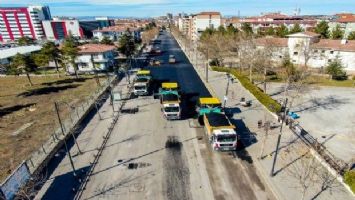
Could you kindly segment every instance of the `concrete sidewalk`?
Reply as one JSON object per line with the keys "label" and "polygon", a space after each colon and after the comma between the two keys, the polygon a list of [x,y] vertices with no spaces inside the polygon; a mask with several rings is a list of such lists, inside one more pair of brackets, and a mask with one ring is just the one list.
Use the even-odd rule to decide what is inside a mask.
{"label": "concrete sidewalk", "polygon": [[[253,160],[255,166],[258,170],[260,174],[278,199],[287,199],[296,200],[301,199],[302,193],[302,189],[300,188],[299,179],[295,178],[295,174],[297,174],[297,169],[302,168],[302,161],[303,156],[299,153],[306,148],[303,143],[286,127],[283,128],[283,133],[281,141],[279,155],[275,169],[276,175],[272,177],[270,175],[272,163],[273,153],[275,149],[279,128],[275,128],[269,131],[266,138],[264,129],[259,129],[256,123],[260,120],[265,121],[269,121],[274,125],[279,125],[274,115],[267,111],[263,105],[258,102],[236,79],[235,83],[230,83],[228,93],[228,99],[226,105],[226,112],[233,114],[231,119],[237,126],[237,130],[241,137],[242,141]],[[328,184],[326,189],[323,192],[322,187],[327,183],[322,177],[317,177],[317,179],[311,182],[310,186],[306,192],[304,199],[354,199],[354,196],[341,184],[335,180]],[[225,73],[209,71],[208,83],[206,83],[204,62],[202,57],[198,57],[197,63],[195,59],[196,54],[192,54],[191,57],[187,54],[201,78],[204,82],[209,90],[223,102],[227,84],[227,77]],[[252,107],[244,107],[239,105],[241,96],[252,101]],[[262,159],[260,159],[262,146],[265,141],[265,144]],[[316,166],[322,165],[316,160]],[[328,172],[322,167],[324,174]],[[335,179],[331,175],[326,178]],[[295,149],[299,150],[299,152],[291,151]]]}
{"label": "concrete sidewalk", "polygon": [[[71,141],[67,141],[72,157],[73,155],[73,163],[76,169],[77,177],[73,177],[73,170],[71,166],[69,158],[63,148],[59,151],[54,159],[51,163],[54,166],[48,166],[48,175],[50,175],[34,199],[71,199],[75,196],[75,191],[80,185],[80,179],[82,179],[94,159],[94,155],[97,153],[98,149],[103,142],[103,136],[107,134],[108,128],[112,122],[114,114],[117,115],[117,111],[118,111],[122,102],[114,102],[112,106],[110,103],[110,96],[103,103],[98,112],[94,113],[91,119],[89,119],[86,125],[77,137],[78,145],[82,153],[80,154],[76,145]],[[113,91],[120,91],[124,97],[130,94],[127,92],[129,91],[127,79],[123,78],[113,89]],[[134,77],[131,76],[132,81]]]}

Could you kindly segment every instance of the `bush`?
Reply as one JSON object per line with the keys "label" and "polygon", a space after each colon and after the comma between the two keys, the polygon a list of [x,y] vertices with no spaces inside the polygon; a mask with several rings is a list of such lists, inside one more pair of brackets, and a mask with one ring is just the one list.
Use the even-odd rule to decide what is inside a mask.
{"label": "bush", "polygon": [[211,65],[209,66],[220,66],[220,61],[219,60],[215,58],[216,59],[212,59],[209,64]]}
{"label": "bush", "polygon": [[228,68],[222,67],[212,67],[213,70],[221,72],[227,72],[235,76],[245,88],[251,92],[264,106],[272,112],[278,112],[281,110],[281,106],[278,102],[273,99],[268,95],[263,92],[256,86],[250,82],[248,78],[242,75],[235,69]]}
{"label": "bush", "polygon": [[347,78],[346,72],[343,69],[343,67],[341,62],[337,57],[334,61],[330,62],[328,66],[326,68],[326,73],[327,73],[332,76],[330,77],[334,80],[346,80]]}
{"label": "bush", "polygon": [[355,170],[348,170],[350,171],[346,171],[344,175],[344,182],[350,186],[351,190],[355,193]]}

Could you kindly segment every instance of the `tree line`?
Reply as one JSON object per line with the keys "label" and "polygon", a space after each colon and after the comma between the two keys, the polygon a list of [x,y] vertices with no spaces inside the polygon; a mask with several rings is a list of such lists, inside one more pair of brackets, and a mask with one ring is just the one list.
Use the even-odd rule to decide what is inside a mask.
{"label": "tree line", "polygon": [[[26,74],[29,83],[32,87],[33,85],[30,74],[36,72],[40,68],[46,67],[52,61],[55,65],[55,69],[59,78],[61,75],[61,71],[68,71],[67,67],[72,65],[76,78],[79,78],[79,68],[75,61],[75,60],[79,53],[79,46],[86,43],[80,43],[79,40],[71,35],[69,36],[65,38],[60,47],[50,40],[44,43],[40,51],[27,54],[23,54],[17,53],[11,60],[10,64],[5,66],[7,74]],[[134,54],[137,49],[138,45],[142,42],[140,38],[136,38],[128,28],[127,30],[119,39],[117,46],[117,51],[123,54],[129,59]],[[147,25],[141,30],[145,30],[145,37],[144,39],[148,41],[154,37],[158,33],[155,23],[153,22]],[[35,41],[31,38],[27,37],[22,37],[17,41],[19,46],[35,45]],[[93,38],[90,43],[98,43],[108,45],[115,45],[114,42],[107,37],[104,37],[99,43]]]}

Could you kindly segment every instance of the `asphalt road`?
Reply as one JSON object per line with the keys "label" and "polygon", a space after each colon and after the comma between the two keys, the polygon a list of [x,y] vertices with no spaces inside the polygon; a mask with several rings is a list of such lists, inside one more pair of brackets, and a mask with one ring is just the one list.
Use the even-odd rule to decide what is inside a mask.
{"label": "asphalt road", "polygon": [[[128,100],[126,108],[138,106],[140,111],[135,114],[125,114],[121,116],[90,180],[83,194],[82,199],[167,199],[171,200],[190,199],[248,199],[274,199],[256,173],[252,160],[242,147],[237,153],[227,153],[213,152],[207,143],[202,127],[198,126],[196,120],[191,118],[175,121],[166,121],[161,114],[159,101],[150,96]],[[162,41],[159,45],[163,52],[156,58],[164,61],[163,65],[156,67],[148,67],[152,72],[154,78],[163,81],[178,81],[182,91],[188,98],[185,110],[193,107],[198,97],[210,96],[208,91],[191,65],[175,41],[167,32],[157,38]],[[178,63],[170,65],[166,63],[170,54],[174,54]]]}
{"label": "asphalt road", "polygon": [[[190,63],[171,35],[164,33],[158,37],[162,41],[159,45],[163,52],[158,58],[166,62],[158,67],[146,67],[152,70],[153,77],[160,81],[177,81],[184,96],[184,107],[185,119],[175,121],[166,121],[161,114],[159,101],[150,96],[131,99],[126,102],[125,108],[132,108],[138,106],[139,110],[136,114],[121,114],[91,176],[85,188],[82,192],[81,199],[141,199],[196,200],[225,199],[235,200],[274,199],[259,177],[253,165],[253,161],[246,150],[241,147],[237,152],[231,153],[214,152],[207,143],[207,139],[204,134],[203,128],[198,125],[197,120],[191,118],[193,112],[187,112],[193,110],[198,97],[211,96]],[[78,182],[71,177],[69,159],[63,153],[63,157],[56,162],[54,171],[35,199],[72,199],[76,193],[71,190],[77,187]],[[103,133],[107,131],[108,125],[104,120],[100,121],[96,114],[84,130],[78,137],[79,144],[85,153],[74,158],[75,165],[81,171],[86,169],[96,152],[97,147],[101,145]],[[167,64],[169,54],[175,55],[177,63],[171,65]],[[110,105],[105,105],[105,114],[110,115]],[[75,154],[76,148],[72,146],[71,151]],[[122,88],[127,85],[120,83]]]}

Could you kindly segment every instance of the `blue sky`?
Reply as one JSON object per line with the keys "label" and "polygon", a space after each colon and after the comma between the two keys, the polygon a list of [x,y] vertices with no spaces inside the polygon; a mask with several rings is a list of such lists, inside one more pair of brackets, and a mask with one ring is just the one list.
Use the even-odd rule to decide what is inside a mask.
{"label": "blue sky", "polygon": [[21,0],[0,0],[0,6],[22,6],[32,4],[49,5],[53,16],[126,16],[147,17],[165,15],[168,11],[175,14],[180,12],[193,13],[203,11],[219,11],[224,15],[237,15],[239,9],[241,16],[259,15],[262,12],[267,12],[280,11],[287,14],[291,14],[296,7],[301,7],[301,14],[332,14],[342,12],[351,12],[355,13],[355,0],[106,0]]}

